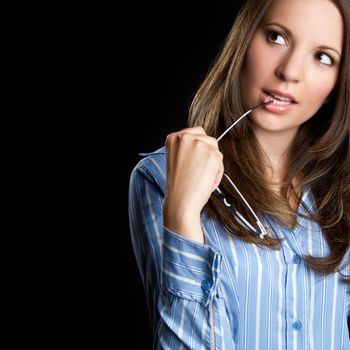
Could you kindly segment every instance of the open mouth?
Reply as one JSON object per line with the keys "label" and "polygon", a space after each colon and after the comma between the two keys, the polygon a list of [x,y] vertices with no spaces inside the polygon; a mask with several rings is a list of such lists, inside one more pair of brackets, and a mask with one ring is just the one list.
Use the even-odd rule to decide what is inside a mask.
{"label": "open mouth", "polygon": [[295,107],[297,103],[292,95],[291,95],[287,93],[282,93],[275,91],[274,92],[270,91],[263,90],[263,94],[261,100],[261,102],[265,103],[272,100],[273,102],[264,106],[265,109],[269,111],[274,113],[281,114],[285,113],[289,111]]}
{"label": "open mouth", "polygon": [[269,98],[273,100],[273,104],[283,106],[294,104],[297,102],[294,99],[287,97],[279,95],[275,93],[264,91],[264,92]]}

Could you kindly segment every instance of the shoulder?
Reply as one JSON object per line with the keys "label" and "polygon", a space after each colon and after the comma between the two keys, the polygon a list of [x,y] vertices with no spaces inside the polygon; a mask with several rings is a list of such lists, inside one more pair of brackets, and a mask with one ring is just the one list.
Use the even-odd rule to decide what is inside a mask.
{"label": "shoulder", "polygon": [[131,176],[131,180],[136,177],[141,177],[147,180],[151,181],[155,183],[164,191],[166,183],[166,150],[164,145],[163,147],[159,148],[154,151],[146,153],[138,153],[142,158],[138,162],[132,170]]}

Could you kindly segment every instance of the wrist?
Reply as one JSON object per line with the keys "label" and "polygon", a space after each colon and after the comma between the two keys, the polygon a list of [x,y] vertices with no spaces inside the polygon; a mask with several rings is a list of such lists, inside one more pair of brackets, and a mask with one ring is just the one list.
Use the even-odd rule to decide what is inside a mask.
{"label": "wrist", "polygon": [[199,243],[204,243],[204,237],[203,232],[201,227],[200,212],[195,211],[186,209],[170,210],[170,208],[164,208],[163,219],[164,226],[171,231],[175,233]]}

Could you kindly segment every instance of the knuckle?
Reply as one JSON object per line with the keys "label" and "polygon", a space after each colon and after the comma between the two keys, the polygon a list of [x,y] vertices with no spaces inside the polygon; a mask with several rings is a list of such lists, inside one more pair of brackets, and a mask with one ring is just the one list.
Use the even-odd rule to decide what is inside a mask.
{"label": "knuckle", "polygon": [[210,147],[208,147],[208,153],[209,151],[208,155],[210,158],[217,161],[219,159],[218,154],[218,152],[214,149]]}
{"label": "knuckle", "polygon": [[219,168],[223,167],[223,164],[222,160],[223,160],[221,152],[216,151],[218,150],[212,149],[211,148],[210,157],[212,160],[212,161],[216,163]]}
{"label": "knuckle", "polygon": [[211,140],[212,143],[216,145],[218,145],[218,142],[216,138],[212,136],[208,136],[209,140]]}
{"label": "knuckle", "polygon": [[174,140],[175,134],[176,133],[171,133],[167,135],[166,138],[165,143],[167,146]]}
{"label": "knuckle", "polygon": [[191,138],[191,134],[187,132],[185,132],[181,133],[180,143],[181,142],[188,142]]}
{"label": "knuckle", "polygon": [[217,150],[219,153],[220,151],[219,150],[219,146],[218,141],[214,138],[213,137],[212,142],[214,146]]}
{"label": "knuckle", "polygon": [[206,143],[200,140],[195,140],[195,144],[196,148],[197,148],[203,152],[207,152],[211,150],[210,149]]}
{"label": "knuckle", "polygon": [[165,145],[168,146],[170,141],[170,135],[167,135],[165,141]]}

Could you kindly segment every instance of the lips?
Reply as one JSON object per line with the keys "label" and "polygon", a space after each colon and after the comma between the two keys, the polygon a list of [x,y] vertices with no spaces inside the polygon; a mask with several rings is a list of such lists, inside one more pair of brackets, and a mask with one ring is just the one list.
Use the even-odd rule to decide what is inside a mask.
{"label": "lips", "polygon": [[265,109],[276,114],[281,114],[285,113],[289,111],[294,107],[295,107],[297,103],[293,95],[274,90],[264,90],[261,99],[261,103],[265,103],[272,100],[274,102],[264,106]]}
{"label": "lips", "polygon": [[277,104],[280,103],[297,103],[297,102],[294,96],[288,93],[283,92],[276,90],[264,90],[264,93],[270,96]]}

